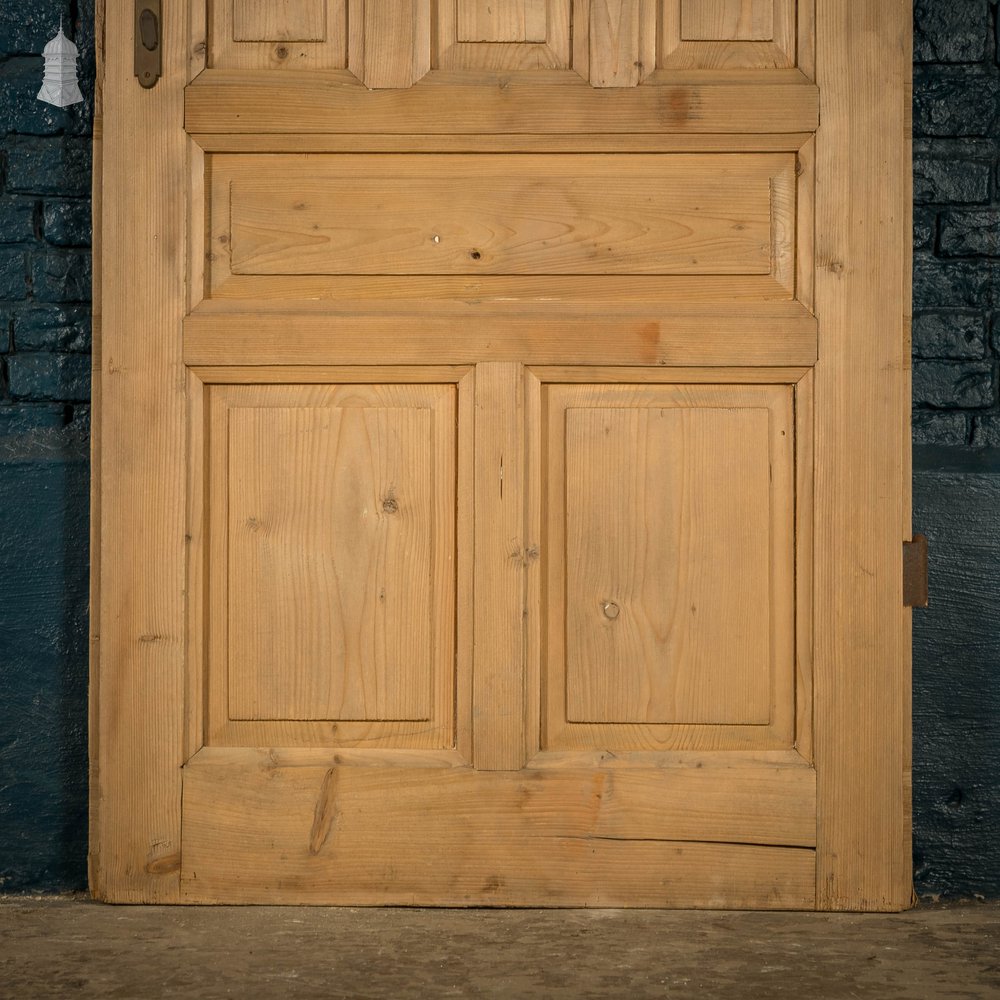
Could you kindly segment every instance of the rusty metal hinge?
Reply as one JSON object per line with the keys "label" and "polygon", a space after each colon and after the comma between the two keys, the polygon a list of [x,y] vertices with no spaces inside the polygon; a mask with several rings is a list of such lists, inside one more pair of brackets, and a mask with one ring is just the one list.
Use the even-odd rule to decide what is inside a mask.
{"label": "rusty metal hinge", "polygon": [[925,535],[915,534],[912,541],[903,543],[903,592],[904,606],[924,608],[929,605],[928,554],[928,541]]}

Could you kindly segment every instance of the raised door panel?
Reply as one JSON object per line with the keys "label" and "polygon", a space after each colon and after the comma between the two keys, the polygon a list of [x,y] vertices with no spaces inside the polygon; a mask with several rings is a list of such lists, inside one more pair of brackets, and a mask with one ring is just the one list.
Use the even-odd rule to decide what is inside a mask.
{"label": "raised door panel", "polygon": [[435,68],[450,71],[495,71],[569,69],[571,65],[571,0],[438,0],[435,11],[437,24]]}
{"label": "raised door panel", "polygon": [[566,677],[568,722],[657,724],[672,723],[767,725],[770,712],[769,587],[761,585],[770,561],[769,433],[767,409],[662,406],[610,407],[597,405],[566,410]]}
{"label": "raised door panel", "polygon": [[209,34],[208,63],[210,67],[240,69],[341,69],[347,66],[348,44],[347,0],[209,0]]}
{"label": "raised door panel", "polygon": [[207,385],[206,454],[208,535],[204,566],[207,582],[207,743],[223,745],[445,747],[454,745],[456,670],[456,388],[448,385],[246,385]]}
{"label": "raised door panel", "polygon": [[811,24],[811,0],[742,0],[663,0],[659,62],[661,68],[671,70],[784,69],[799,65],[809,69],[811,41],[808,30],[802,32],[802,52],[799,45],[799,20],[805,26]]}
{"label": "raised door panel", "polygon": [[432,640],[433,446],[430,409],[365,405],[358,399],[352,406],[240,407],[229,410],[228,599],[230,713],[233,719],[427,720],[431,715]]}
{"label": "raised door panel", "polygon": [[792,386],[570,385],[543,386],[546,543],[542,547],[546,588],[543,750],[661,750],[673,748],[760,749],[791,748],[795,740],[795,521],[796,513],[794,395]]}
{"label": "raised door panel", "polygon": [[[345,298],[409,284],[415,297],[452,286],[454,295],[465,295],[471,278],[483,293],[492,281],[503,295],[503,283],[542,277],[573,295],[575,278],[587,275],[590,295],[600,294],[601,282],[633,277],[647,293],[665,295],[668,281],[684,277],[689,294],[694,287],[756,290],[758,297],[790,297],[795,285],[797,229],[796,160],[794,154],[518,155],[388,155],[218,156],[212,158],[210,295],[230,297],[313,295],[318,283],[308,276],[324,276]],[[617,282],[606,289],[609,298],[627,294]],[[435,286],[417,276],[438,278]]]}
{"label": "raised door panel", "polygon": [[681,37],[687,40],[747,41],[772,40],[774,36],[774,8],[776,2],[780,4],[783,0],[681,0]]}
{"label": "raised door panel", "polygon": [[457,20],[457,40],[461,42],[544,42],[547,38],[548,0],[456,0]]}

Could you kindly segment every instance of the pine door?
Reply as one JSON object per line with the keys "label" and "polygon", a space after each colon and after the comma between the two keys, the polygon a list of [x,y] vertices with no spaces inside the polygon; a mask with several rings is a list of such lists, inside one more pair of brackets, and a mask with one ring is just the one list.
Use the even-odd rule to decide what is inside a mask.
{"label": "pine door", "polygon": [[909,904],[908,614],[902,605],[902,541],[908,537],[908,4],[896,0],[410,0],[193,0],[163,5],[161,80],[146,89],[134,78],[133,5],[106,6],[98,150],[101,254],[94,511],[93,892],[107,901],[896,909]]}

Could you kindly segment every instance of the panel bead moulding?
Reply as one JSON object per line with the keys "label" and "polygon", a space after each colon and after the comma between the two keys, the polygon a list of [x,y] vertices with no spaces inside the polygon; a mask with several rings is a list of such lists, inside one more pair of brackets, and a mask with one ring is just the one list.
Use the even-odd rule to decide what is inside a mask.
{"label": "panel bead moulding", "polygon": [[347,69],[370,89],[407,88],[433,70],[481,75],[540,70],[574,71],[596,87],[635,87],[648,79],[654,70],[784,69],[809,61],[806,51],[800,52],[799,37],[809,43],[813,0],[691,0],[210,0],[209,62],[212,67],[240,69]]}

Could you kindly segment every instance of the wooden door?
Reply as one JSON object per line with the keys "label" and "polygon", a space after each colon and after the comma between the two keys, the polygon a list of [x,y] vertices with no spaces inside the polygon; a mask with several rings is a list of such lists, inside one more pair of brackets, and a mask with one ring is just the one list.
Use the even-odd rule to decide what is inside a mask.
{"label": "wooden door", "polygon": [[95,488],[92,887],[113,901],[897,909],[910,903],[908,621],[901,594],[902,541],[908,537],[909,7],[895,0],[283,0],[192,0],[165,5],[163,78],[147,91],[133,78],[132,5],[108,5],[103,26],[98,407]]}

